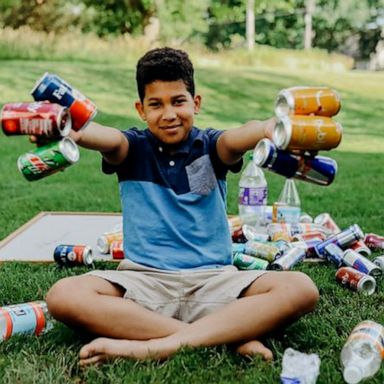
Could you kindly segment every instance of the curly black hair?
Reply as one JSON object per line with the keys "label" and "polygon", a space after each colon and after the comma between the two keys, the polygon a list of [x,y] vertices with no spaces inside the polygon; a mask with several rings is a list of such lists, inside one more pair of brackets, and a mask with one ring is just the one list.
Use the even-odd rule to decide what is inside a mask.
{"label": "curly black hair", "polygon": [[157,80],[164,81],[174,81],[181,80],[184,82],[189,93],[194,97],[195,93],[194,74],[194,70],[193,65],[189,58],[188,54],[184,51],[167,47],[157,48],[149,51],[138,61],[136,69],[136,78],[138,93],[141,101],[143,101],[145,94],[145,86]]}

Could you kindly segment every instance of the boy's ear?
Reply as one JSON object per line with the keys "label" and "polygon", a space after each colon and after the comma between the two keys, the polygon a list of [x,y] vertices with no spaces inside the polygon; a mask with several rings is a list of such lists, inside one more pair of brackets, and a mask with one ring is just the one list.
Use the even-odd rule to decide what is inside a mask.
{"label": "boy's ear", "polygon": [[199,113],[201,106],[201,96],[199,95],[195,95],[194,98],[194,113],[197,114]]}
{"label": "boy's ear", "polygon": [[138,113],[141,118],[141,119],[145,121],[146,119],[144,111],[142,102],[139,100],[138,99],[135,103],[135,107]]}

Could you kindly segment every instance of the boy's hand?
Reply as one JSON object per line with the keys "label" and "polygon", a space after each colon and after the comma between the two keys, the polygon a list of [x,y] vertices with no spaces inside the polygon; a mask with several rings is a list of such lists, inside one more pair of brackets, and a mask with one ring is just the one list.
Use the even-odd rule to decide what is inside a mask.
{"label": "boy's hand", "polygon": [[277,118],[275,117],[273,117],[269,119],[264,121],[264,133],[265,137],[271,140],[272,140],[272,136],[277,122]]}

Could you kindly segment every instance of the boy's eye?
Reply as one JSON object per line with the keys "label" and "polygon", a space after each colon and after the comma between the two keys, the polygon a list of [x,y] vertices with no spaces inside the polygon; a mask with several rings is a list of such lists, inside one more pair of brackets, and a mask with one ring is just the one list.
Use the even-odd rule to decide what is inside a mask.
{"label": "boy's eye", "polygon": [[183,104],[186,100],[184,99],[178,99],[173,102],[177,105]]}
{"label": "boy's eye", "polygon": [[161,104],[158,102],[152,102],[148,104],[150,105],[148,106],[153,107],[157,107]]}

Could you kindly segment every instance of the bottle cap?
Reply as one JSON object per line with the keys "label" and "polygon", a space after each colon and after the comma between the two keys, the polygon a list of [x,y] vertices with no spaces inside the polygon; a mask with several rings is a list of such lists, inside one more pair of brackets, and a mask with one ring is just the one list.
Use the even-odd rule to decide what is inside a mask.
{"label": "bottle cap", "polygon": [[343,373],[343,377],[345,381],[349,384],[356,384],[360,382],[363,378],[363,374],[361,368],[355,365],[349,365],[351,366],[346,366]]}

